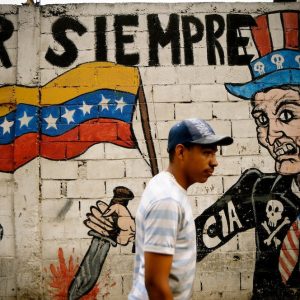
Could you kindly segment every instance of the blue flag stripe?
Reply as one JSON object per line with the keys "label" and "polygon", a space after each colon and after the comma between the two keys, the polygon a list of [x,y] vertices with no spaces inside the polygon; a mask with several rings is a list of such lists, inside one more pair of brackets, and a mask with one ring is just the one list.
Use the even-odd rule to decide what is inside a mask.
{"label": "blue flag stripe", "polygon": [[97,90],[97,91],[82,95],[59,105],[41,107],[25,104],[18,104],[17,109],[0,118],[0,144],[7,144],[12,142],[14,138],[30,132],[39,132],[41,126],[41,133],[50,136],[57,136],[63,134],[77,126],[81,123],[92,119],[101,118],[106,118],[120,120],[129,123],[132,121],[133,113],[135,108],[136,100],[135,95],[129,93],[110,90]]}

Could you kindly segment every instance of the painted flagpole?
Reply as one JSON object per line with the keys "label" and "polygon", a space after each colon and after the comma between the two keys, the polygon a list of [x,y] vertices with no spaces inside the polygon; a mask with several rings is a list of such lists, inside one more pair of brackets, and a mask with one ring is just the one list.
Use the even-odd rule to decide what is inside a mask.
{"label": "painted flagpole", "polygon": [[140,84],[138,92],[138,99],[140,108],[140,112],[142,123],[142,127],[147,147],[152,175],[154,176],[159,173],[156,154],[152,137],[151,132],[148,109],[146,100],[143,87],[141,80],[140,79]]}

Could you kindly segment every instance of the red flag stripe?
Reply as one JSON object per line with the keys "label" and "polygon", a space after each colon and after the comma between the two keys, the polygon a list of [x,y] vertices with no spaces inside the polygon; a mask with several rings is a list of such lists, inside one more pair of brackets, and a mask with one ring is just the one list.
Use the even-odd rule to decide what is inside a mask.
{"label": "red flag stripe", "polygon": [[294,229],[294,232],[296,235],[298,241],[300,237],[300,224],[298,218],[292,225]]}
{"label": "red flag stripe", "polygon": [[40,155],[45,158],[56,160],[56,159],[60,160],[73,158],[82,154],[92,145],[102,142],[107,142],[127,148],[133,148],[136,146],[132,131],[131,124],[119,120],[111,119],[97,119],[83,123],[62,135],[52,137],[44,135],[39,137],[39,133],[30,133],[17,137],[12,144],[0,145],[0,170],[6,172],[11,172],[22,166],[30,161]]}
{"label": "red flag stripe", "polygon": [[39,151],[38,140],[38,133],[30,133],[16,138],[13,144],[0,145],[0,153],[6,153],[6,155],[11,157],[4,158],[0,158],[0,170],[6,172],[11,172],[30,161],[38,156]]}
{"label": "red flag stripe", "polygon": [[288,276],[288,277],[290,276],[292,271],[293,271],[293,267],[291,265],[291,268],[288,268],[288,267],[282,256],[280,256],[279,259],[279,263],[285,272]]}
{"label": "red flag stripe", "polygon": [[289,248],[292,249],[297,249],[297,245],[296,247],[297,242],[297,238],[294,231],[293,225],[292,225],[288,233],[287,237],[291,247]]}
{"label": "red flag stripe", "polygon": [[282,246],[280,252],[279,263],[278,268],[279,266],[279,271],[281,275],[283,282],[286,283],[291,275],[298,261],[299,253],[299,241],[300,233],[298,219],[290,226],[290,227],[283,241]]}
{"label": "red flag stripe", "polygon": [[[296,257],[299,251],[296,252],[295,250],[289,250],[282,248],[282,252],[283,251],[285,258],[286,256],[287,261],[293,265],[295,265],[297,261],[297,258]],[[294,256],[290,254],[292,253],[296,256],[292,257]]]}
{"label": "red flag stripe", "polygon": [[288,261],[286,256],[285,255],[281,255],[280,257],[284,266],[286,269],[287,270],[291,273],[293,271],[295,264],[296,263],[292,263]]}
{"label": "red flag stripe", "polygon": [[56,160],[73,158],[83,153],[92,145],[102,142],[110,142],[114,144],[128,148],[132,148],[135,146],[131,132],[130,124],[122,121],[109,119],[94,119],[81,124],[68,132],[59,136],[53,137],[45,136],[43,135],[41,139],[41,146],[40,155],[43,157]]}
{"label": "red flag stripe", "polygon": [[[289,237],[286,236],[285,240],[284,241],[285,246],[286,244],[286,249],[288,250],[290,254],[293,258],[294,261],[297,261],[298,257],[297,258],[297,253],[296,254],[295,250],[297,251],[297,249],[295,249],[296,248],[291,246],[289,241]],[[289,231],[287,235],[291,234],[289,233]]]}
{"label": "red flag stripe", "polygon": [[282,262],[279,257],[279,269],[283,282],[286,283],[286,282],[289,278],[290,274],[288,272],[287,274],[285,270],[282,266]]}
{"label": "red flag stripe", "polygon": [[297,256],[299,251],[293,251],[293,252],[286,249],[281,248],[283,249],[282,250],[286,258],[292,265],[296,263],[297,261]]}

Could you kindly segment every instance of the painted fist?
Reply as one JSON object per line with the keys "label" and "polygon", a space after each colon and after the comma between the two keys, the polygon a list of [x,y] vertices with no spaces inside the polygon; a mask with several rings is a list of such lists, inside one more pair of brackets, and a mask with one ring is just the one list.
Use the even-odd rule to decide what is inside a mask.
{"label": "painted fist", "polygon": [[116,242],[121,245],[126,245],[130,242],[134,241],[135,235],[135,222],[130,213],[128,209],[123,205],[118,203],[113,205],[109,206],[103,201],[97,201],[96,206],[92,206],[89,213],[87,215],[87,219],[83,222],[86,226],[100,234],[102,236],[110,239]]}

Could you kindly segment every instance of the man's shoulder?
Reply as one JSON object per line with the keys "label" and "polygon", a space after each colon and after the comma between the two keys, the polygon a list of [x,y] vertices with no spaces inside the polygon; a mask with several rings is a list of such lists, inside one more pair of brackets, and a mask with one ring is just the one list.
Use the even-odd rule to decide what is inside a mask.
{"label": "man's shoulder", "polygon": [[156,197],[160,198],[164,198],[172,195],[173,192],[179,190],[175,183],[174,182],[171,176],[173,176],[168,173],[169,172],[163,171],[153,177],[149,182],[146,187],[144,193],[148,193],[151,194]]}
{"label": "man's shoulder", "polygon": [[171,175],[164,171],[162,171],[151,179],[148,183],[143,193],[142,197],[142,201],[144,205],[148,207],[154,204],[154,203],[167,201],[172,202],[176,202],[180,203],[182,199],[183,194],[180,190],[172,180]]}

